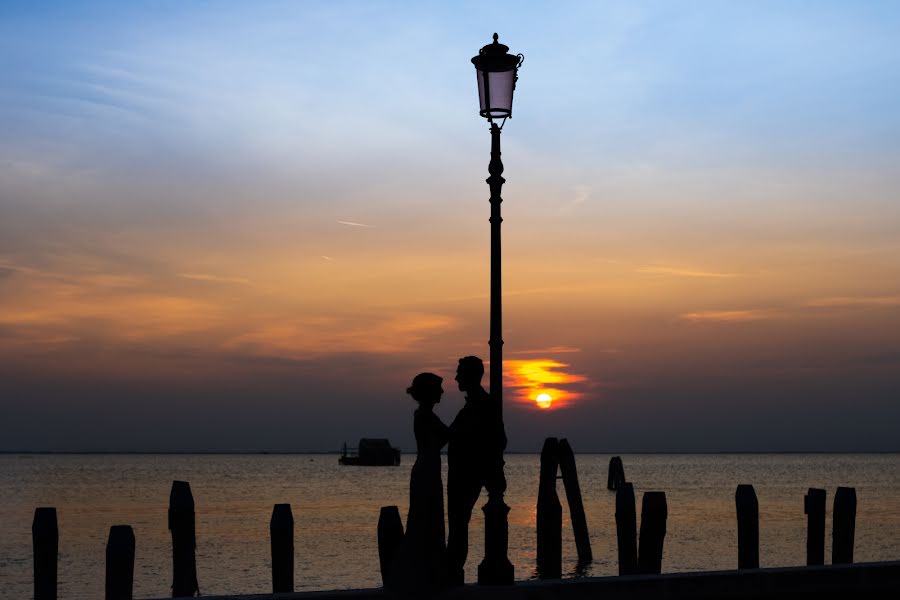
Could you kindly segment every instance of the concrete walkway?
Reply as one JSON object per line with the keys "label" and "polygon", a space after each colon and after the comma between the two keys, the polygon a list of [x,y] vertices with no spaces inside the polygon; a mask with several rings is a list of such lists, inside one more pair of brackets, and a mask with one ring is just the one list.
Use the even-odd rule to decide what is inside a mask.
{"label": "concrete walkway", "polygon": [[[584,578],[547,581],[526,581],[511,586],[493,587],[470,585],[443,592],[433,597],[442,600],[544,600],[555,599],[576,600],[587,599],[620,600],[662,599],[666,600],[728,598],[738,599],[815,597],[820,598],[900,598],[900,561],[848,565],[757,569],[738,571],[722,571],[615,577]],[[283,594],[203,596],[207,600],[379,600],[399,597],[378,589],[287,593]],[[416,595],[409,598],[421,598],[425,596]]]}

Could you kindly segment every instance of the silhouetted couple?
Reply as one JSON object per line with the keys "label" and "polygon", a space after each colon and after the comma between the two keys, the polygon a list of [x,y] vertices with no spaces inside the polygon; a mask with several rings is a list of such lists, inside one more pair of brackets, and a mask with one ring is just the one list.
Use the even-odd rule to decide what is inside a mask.
{"label": "silhouetted couple", "polygon": [[[463,585],[464,569],[468,551],[468,528],[473,509],[483,487],[490,490],[506,483],[503,479],[503,454],[506,444],[501,408],[481,385],[484,369],[482,361],[473,355],[459,360],[456,377],[459,390],[465,393],[465,404],[449,427],[432,411],[443,395],[442,378],[432,373],[422,373],[416,376],[407,391],[419,405],[414,414],[414,430],[417,446],[417,459],[411,471],[409,509],[405,535],[391,574],[392,588],[410,591],[434,590],[449,585]],[[444,510],[440,452],[444,444],[448,444],[448,503],[449,537],[445,545]]]}

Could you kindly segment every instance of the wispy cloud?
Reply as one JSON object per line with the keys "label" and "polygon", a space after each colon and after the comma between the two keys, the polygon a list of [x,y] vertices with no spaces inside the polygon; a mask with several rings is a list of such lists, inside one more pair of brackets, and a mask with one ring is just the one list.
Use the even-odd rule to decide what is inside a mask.
{"label": "wispy cloud", "polygon": [[[582,285],[578,286],[566,285],[567,286],[533,288],[529,289],[522,289],[504,290],[503,297],[551,294],[555,294],[559,295],[567,293],[576,293],[590,291],[598,288],[596,285]],[[478,300],[490,298],[488,293],[449,297],[442,300],[444,302],[454,302]]]}
{"label": "wispy cloud", "polygon": [[682,314],[680,318],[694,322],[715,322],[734,323],[754,321],[770,319],[778,317],[780,312],[770,309],[749,309],[747,310],[718,310],[700,311]]}
{"label": "wispy cloud", "polygon": [[[130,342],[153,340],[160,341],[206,330],[221,325],[224,321],[224,311],[218,306],[201,300],[161,294],[132,294],[117,296],[114,302],[99,302],[91,295],[69,294],[64,302],[36,302],[33,306],[0,312],[0,326],[19,328],[44,328],[61,336],[76,338],[100,338]],[[53,297],[53,291],[49,288],[46,295]]]}
{"label": "wispy cloud", "polygon": [[517,355],[533,355],[548,354],[571,353],[576,353],[582,351],[578,348],[565,346],[552,346],[543,348],[510,352],[510,354]]}
{"label": "wispy cloud", "polygon": [[560,209],[563,214],[568,214],[574,211],[578,207],[584,204],[590,197],[592,190],[591,186],[583,185],[577,185],[574,189],[574,196],[570,202],[566,204]]}
{"label": "wispy cloud", "polygon": [[40,277],[63,278],[61,274],[47,272],[47,271],[37,269],[24,265],[22,265],[7,259],[0,259],[0,268],[7,272],[8,276],[14,273],[20,273]]}
{"label": "wispy cloud", "polygon": [[726,273],[674,267],[658,266],[637,267],[636,272],[648,274],[698,278],[731,278],[738,277],[741,275],[734,273]]}
{"label": "wispy cloud", "polygon": [[681,319],[693,322],[739,323],[791,317],[799,317],[804,314],[809,315],[812,309],[826,309],[830,308],[859,309],[900,306],[900,296],[843,296],[814,298],[781,308],[760,308],[729,310],[710,310],[689,312],[680,315]]}
{"label": "wispy cloud", "polygon": [[221,276],[219,275],[203,273],[177,273],[178,277],[186,279],[215,283],[245,285],[252,285],[252,282],[248,279],[240,277]]}
{"label": "wispy cloud", "polygon": [[357,222],[338,220],[337,223],[348,226],[355,227],[369,228],[373,228],[376,226]]}
{"label": "wispy cloud", "polygon": [[339,353],[364,353],[379,354],[414,351],[430,337],[445,333],[456,326],[457,318],[443,314],[411,312],[388,315],[375,315],[351,317],[317,317],[281,322],[264,323],[248,332],[237,335],[225,341],[223,349],[257,355],[296,359]]}
{"label": "wispy cloud", "polygon": [[132,288],[140,286],[146,282],[145,277],[123,273],[110,273],[92,270],[88,267],[76,267],[68,273],[36,268],[29,266],[15,263],[0,259],[0,277],[9,277],[16,273],[34,280],[42,280],[53,281],[90,288]]}
{"label": "wispy cloud", "polygon": [[895,306],[900,305],[900,296],[848,296],[844,297],[825,297],[812,299],[806,302],[806,306],[813,307],[872,307]]}

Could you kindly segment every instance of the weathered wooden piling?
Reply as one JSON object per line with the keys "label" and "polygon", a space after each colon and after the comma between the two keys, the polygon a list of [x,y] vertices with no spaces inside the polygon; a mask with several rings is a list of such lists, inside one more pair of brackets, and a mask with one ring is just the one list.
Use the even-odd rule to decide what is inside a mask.
{"label": "weathered wooden piling", "polygon": [[608,490],[616,491],[626,482],[623,463],[621,457],[615,456],[610,459],[607,484]]}
{"label": "weathered wooden piling", "polygon": [[807,516],[808,527],[807,542],[807,565],[824,565],[825,510],[826,504],[826,490],[816,488],[809,488],[808,492],[804,499],[804,511]]}
{"label": "weathered wooden piling", "polygon": [[273,593],[294,592],[294,521],[290,504],[275,504],[273,510],[270,521],[270,530],[272,569],[272,579]]}
{"label": "weathered wooden piling", "polygon": [[196,543],[194,502],[189,483],[184,481],[174,481],[171,489],[168,516],[168,526],[172,534],[173,556],[173,580],[172,589],[173,597],[193,597],[199,590],[196,568]]}
{"label": "weathered wooden piling", "polygon": [[559,445],[557,438],[550,437],[545,439],[541,455],[540,479],[537,503],[537,550],[538,576],[542,579],[557,579],[562,577],[562,510],[556,489],[556,480],[558,467]]}
{"label": "weathered wooden piling", "polygon": [[377,533],[380,568],[383,585],[388,586],[388,573],[393,560],[402,542],[404,532],[398,506],[383,506],[380,510]]}
{"label": "weathered wooden piling", "polygon": [[619,487],[616,493],[615,515],[617,536],[618,552],[619,575],[630,575],[638,573],[636,513],[635,498],[632,484],[626,482]]}
{"label": "weathered wooden piling", "polygon": [[855,522],[857,506],[856,489],[849,487],[838,487],[835,495],[832,518],[833,522],[832,564],[853,564],[853,556],[855,532]]}
{"label": "weathered wooden piling", "polygon": [[132,528],[127,525],[117,525],[111,526],[106,551],[106,565],[105,596],[106,600],[133,600],[133,584],[135,553],[135,538]]}
{"label": "weathered wooden piling", "polygon": [[585,513],[577,472],[574,453],[567,439],[559,440],[558,449],[558,460],[569,508],[579,563],[586,563],[592,561],[592,553]]}
{"label": "weathered wooden piling", "polygon": [[752,569],[759,568],[759,516],[758,501],[753,486],[748,484],[739,484],[735,496],[738,536],[738,569]]}
{"label": "weathered wooden piling", "polygon": [[57,594],[58,527],[56,509],[52,507],[40,507],[35,510],[32,528],[33,548],[34,600],[57,600]]}
{"label": "weathered wooden piling", "polygon": [[661,568],[664,540],[666,533],[667,509],[666,497],[664,492],[645,492],[643,497],[638,555],[638,567],[641,574],[661,574]]}

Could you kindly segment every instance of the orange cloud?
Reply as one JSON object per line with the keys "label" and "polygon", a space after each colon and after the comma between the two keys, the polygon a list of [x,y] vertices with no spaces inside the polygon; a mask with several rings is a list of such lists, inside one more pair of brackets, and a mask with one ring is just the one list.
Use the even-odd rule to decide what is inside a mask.
{"label": "orange cloud", "polygon": [[15,326],[50,327],[62,336],[73,339],[79,336],[66,332],[80,330],[84,322],[90,322],[95,335],[106,333],[125,340],[134,341],[169,337],[206,330],[223,322],[224,314],[218,306],[202,301],[188,298],[155,294],[126,295],[115,297],[114,302],[105,303],[94,298],[71,294],[62,301],[41,303],[31,308],[9,310],[0,315],[0,325]]}
{"label": "orange cloud", "polygon": [[653,267],[642,267],[635,270],[640,273],[664,275],[700,278],[732,278],[740,276],[734,273],[724,273],[678,268],[659,266]]}
{"label": "orange cloud", "polygon": [[245,285],[252,285],[252,282],[248,279],[240,277],[224,276],[205,273],[178,273],[178,277],[186,279],[215,283],[219,283]]}
{"label": "orange cloud", "polygon": [[440,314],[402,313],[385,317],[357,318],[319,317],[264,324],[249,332],[235,336],[224,343],[223,347],[228,350],[245,351],[260,355],[287,358],[303,358],[315,355],[351,352],[387,353],[412,351],[429,337],[446,331],[456,326],[456,320],[449,316]]}
{"label": "orange cloud", "polygon": [[900,296],[856,296],[854,297],[832,297],[820,298],[809,300],[806,304],[811,307],[865,307],[888,306],[895,306],[900,305]]}
{"label": "orange cloud", "polygon": [[520,355],[551,354],[564,353],[575,353],[580,352],[579,348],[564,346],[550,346],[550,347],[528,350],[524,350],[511,352],[511,354]]}
{"label": "orange cloud", "polygon": [[766,309],[751,309],[747,310],[716,310],[692,312],[681,315],[681,319],[697,322],[723,322],[728,323],[745,322],[769,319],[774,318],[779,314],[775,311]]}

